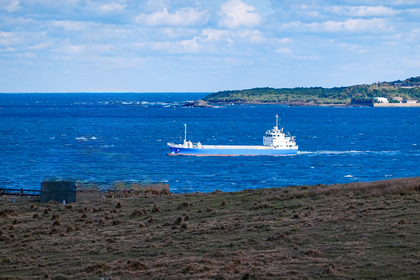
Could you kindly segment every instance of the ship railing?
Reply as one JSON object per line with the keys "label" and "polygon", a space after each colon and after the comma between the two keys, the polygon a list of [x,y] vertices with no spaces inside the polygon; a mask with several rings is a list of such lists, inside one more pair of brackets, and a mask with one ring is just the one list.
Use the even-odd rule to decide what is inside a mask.
{"label": "ship railing", "polygon": [[185,148],[188,147],[183,144],[177,144],[168,142],[167,145],[171,146],[172,147],[181,148]]}
{"label": "ship railing", "polygon": [[230,146],[214,145],[202,145],[201,147],[204,149],[229,149],[233,150],[238,149],[269,149],[269,146],[232,146],[234,145]]}

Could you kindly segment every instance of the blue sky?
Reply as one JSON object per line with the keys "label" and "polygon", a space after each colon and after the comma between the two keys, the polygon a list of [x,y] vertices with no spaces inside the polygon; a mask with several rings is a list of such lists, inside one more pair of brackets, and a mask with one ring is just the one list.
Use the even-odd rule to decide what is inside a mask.
{"label": "blue sky", "polygon": [[141,0],[137,1],[123,0],[100,1],[64,0],[0,0],[0,92],[83,92],[90,91],[173,92],[213,92],[222,90],[261,87],[307,87],[314,86],[333,87],[396,80],[420,75],[420,0],[315,1],[295,0]]}

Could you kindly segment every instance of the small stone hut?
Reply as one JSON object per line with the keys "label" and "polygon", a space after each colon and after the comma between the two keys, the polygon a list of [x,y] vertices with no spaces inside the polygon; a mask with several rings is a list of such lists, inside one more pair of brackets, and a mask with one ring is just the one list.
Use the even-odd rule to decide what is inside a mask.
{"label": "small stone hut", "polygon": [[68,203],[76,203],[76,182],[71,180],[44,180],[41,184],[41,191],[40,202],[44,202],[44,203],[48,202],[52,200],[61,202],[65,200],[67,204]]}

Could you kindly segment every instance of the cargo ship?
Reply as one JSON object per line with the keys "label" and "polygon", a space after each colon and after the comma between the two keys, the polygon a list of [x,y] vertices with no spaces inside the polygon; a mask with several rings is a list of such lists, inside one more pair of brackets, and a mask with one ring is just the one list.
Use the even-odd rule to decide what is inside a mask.
{"label": "cargo ship", "polygon": [[272,130],[267,130],[263,138],[263,146],[226,145],[204,145],[199,142],[193,144],[191,141],[187,141],[187,126],[185,123],[185,135],[183,144],[167,143],[171,151],[169,155],[211,156],[259,156],[263,155],[267,156],[290,155],[296,154],[298,151],[298,146],[296,142],[295,136],[291,136],[290,133],[285,133],[283,128],[279,129],[278,126],[278,115],[276,115],[276,125]]}

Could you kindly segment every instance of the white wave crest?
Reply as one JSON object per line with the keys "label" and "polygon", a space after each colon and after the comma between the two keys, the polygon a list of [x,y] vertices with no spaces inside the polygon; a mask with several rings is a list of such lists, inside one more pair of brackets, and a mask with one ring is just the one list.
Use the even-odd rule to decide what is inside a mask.
{"label": "white wave crest", "polygon": [[301,155],[308,154],[325,154],[329,155],[330,154],[334,155],[345,154],[361,154],[365,153],[380,154],[385,154],[390,153],[394,154],[400,151],[361,151],[351,150],[349,151],[313,151],[315,152],[307,151],[298,151],[298,154],[303,154]]}
{"label": "white wave crest", "polygon": [[98,139],[94,136],[91,137],[87,136],[84,136],[80,137],[76,137],[75,139],[79,141],[83,141],[94,140]]}

